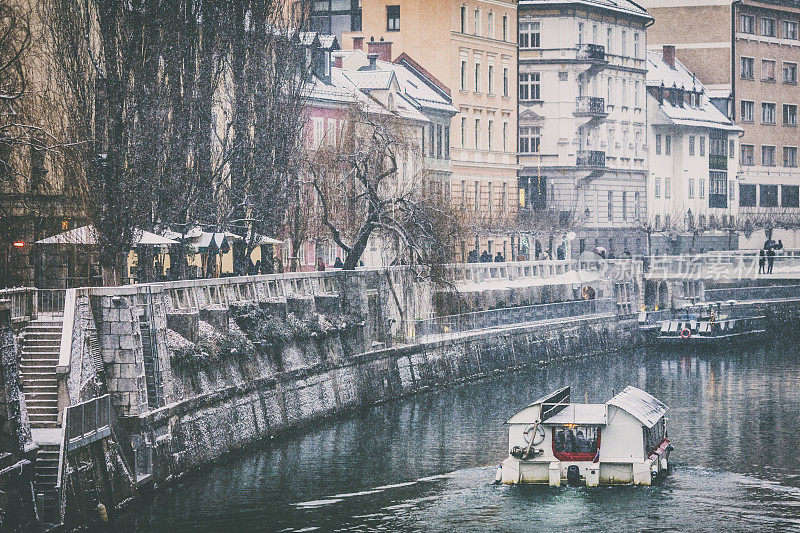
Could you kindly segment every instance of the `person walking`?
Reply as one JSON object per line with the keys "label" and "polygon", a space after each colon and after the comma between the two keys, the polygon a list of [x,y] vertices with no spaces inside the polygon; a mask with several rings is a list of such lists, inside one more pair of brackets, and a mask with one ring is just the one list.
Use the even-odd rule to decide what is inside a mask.
{"label": "person walking", "polygon": [[495,262],[500,263],[505,261],[504,257],[503,256],[500,251],[498,251],[494,259]]}
{"label": "person walking", "polygon": [[338,256],[337,256],[334,263],[334,268],[338,268],[339,269],[343,268],[344,265],[340,257]]}
{"label": "person walking", "polygon": [[775,251],[771,248],[766,252],[767,258],[767,274],[772,274],[773,272],[773,267],[775,255]]}
{"label": "person walking", "polygon": [[324,261],[322,257],[318,257],[317,261],[316,266],[317,271],[325,271],[326,267]]}
{"label": "person walking", "polygon": [[765,272],[765,267],[766,259],[765,250],[761,249],[759,255],[759,274],[764,274]]}

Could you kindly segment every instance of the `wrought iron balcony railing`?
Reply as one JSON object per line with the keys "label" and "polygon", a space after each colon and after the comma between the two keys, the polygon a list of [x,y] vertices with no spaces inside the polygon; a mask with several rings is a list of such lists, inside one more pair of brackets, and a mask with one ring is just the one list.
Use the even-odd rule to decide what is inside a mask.
{"label": "wrought iron balcony railing", "polygon": [[605,151],[589,150],[579,150],[577,153],[576,166],[583,167],[601,168],[605,167]]}
{"label": "wrought iron balcony railing", "polygon": [[595,44],[579,44],[577,47],[577,53],[576,58],[582,60],[605,61],[606,59],[604,46]]}
{"label": "wrought iron balcony railing", "polygon": [[604,99],[599,97],[591,97],[584,96],[576,98],[576,106],[575,113],[576,115],[599,116],[603,116],[607,115]]}

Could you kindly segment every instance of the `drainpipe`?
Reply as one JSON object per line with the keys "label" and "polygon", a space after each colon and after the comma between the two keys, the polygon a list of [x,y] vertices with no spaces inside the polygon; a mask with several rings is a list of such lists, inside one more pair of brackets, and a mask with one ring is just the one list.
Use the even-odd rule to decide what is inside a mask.
{"label": "drainpipe", "polygon": [[735,51],[736,43],[735,37],[736,25],[736,18],[737,6],[741,5],[741,0],[734,0],[731,5],[731,77],[730,115],[730,118],[735,124],[736,120],[736,82],[736,55]]}

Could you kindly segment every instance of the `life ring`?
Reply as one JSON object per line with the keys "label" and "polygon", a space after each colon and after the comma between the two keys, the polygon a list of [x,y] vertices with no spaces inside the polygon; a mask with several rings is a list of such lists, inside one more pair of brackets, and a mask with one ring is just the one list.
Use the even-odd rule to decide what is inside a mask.
{"label": "life ring", "polygon": [[541,427],[539,423],[535,423],[528,426],[523,433],[523,437],[527,445],[537,445],[541,443],[544,439],[544,428]]}
{"label": "life ring", "polygon": [[688,328],[684,328],[681,332],[680,334],[683,339],[687,339],[691,337],[691,332]]}

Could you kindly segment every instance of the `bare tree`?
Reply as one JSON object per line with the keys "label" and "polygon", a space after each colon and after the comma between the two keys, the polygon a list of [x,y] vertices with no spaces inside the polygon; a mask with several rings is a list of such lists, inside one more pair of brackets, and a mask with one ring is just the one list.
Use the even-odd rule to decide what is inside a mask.
{"label": "bare tree", "polygon": [[334,242],[345,252],[344,269],[351,270],[357,267],[372,237],[395,243],[396,262],[430,265],[451,261],[453,238],[458,236],[458,224],[447,203],[428,196],[427,175],[421,164],[422,154],[420,128],[410,127],[395,115],[370,113],[354,106],[338,145],[319,148],[309,162],[307,169],[319,203],[321,221],[329,231]]}

